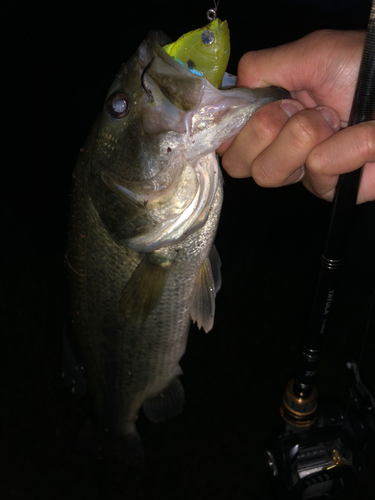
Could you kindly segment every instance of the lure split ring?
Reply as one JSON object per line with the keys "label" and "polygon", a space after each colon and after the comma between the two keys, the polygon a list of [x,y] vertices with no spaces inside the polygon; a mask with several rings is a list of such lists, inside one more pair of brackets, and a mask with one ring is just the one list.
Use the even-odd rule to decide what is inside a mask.
{"label": "lure split ring", "polygon": [[206,16],[207,14],[207,19],[211,22],[215,20],[217,16],[217,10],[216,8],[214,9],[210,9],[208,10]]}

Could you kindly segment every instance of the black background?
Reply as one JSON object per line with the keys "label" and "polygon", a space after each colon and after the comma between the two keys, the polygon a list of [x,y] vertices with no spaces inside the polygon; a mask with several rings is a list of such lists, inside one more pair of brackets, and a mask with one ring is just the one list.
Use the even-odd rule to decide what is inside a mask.
{"label": "black background", "polygon": [[[313,293],[330,206],[307,192],[300,184],[280,189],[260,189],[251,179],[237,180],[225,176],[225,200],[216,244],[222,259],[223,286],[218,296],[214,330],[207,335],[193,327],[182,363],[186,399],[185,412],[174,420],[156,426],[141,414],[138,423],[146,454],[146,468],[142,478],[135,479],[132,471],[117,463],[96,463],[76,454],[72,448],[75,434],[83,423],[87,406],[85,399],[77,399],[66,391],[60,376],[61,336],[67,308],[64,254],[70,183],[74,162],[119,66],[132,55],[149,29],[162,29],[173,39],[206,23],[205,13],[212,3],[199,1],[122,2],[111,0],[92,2],[37,2],[7,1],[2,3],[3,64],[2,125],[6,131],[1,172],[1,277],[0,290],[1,364],[1,470],[0,492],[3,499],[93,499],[136,498],[136,490],[149,500],[260,499],[271,498],[262,452],[279,424],[278,407],[285,384],[293,375]],[[318,384],[320,394],[347,402],[347,377],[344,363],[349,355],[358,358],[364,381],[375,392],[374,363],[374,312],[369,320],[369,306],[374,283],[374,203],[359,207],[357,227],[351,241],[333,311]],[[340,2],[296,1],[232,2],[221,0],[219,15],[230,23],[232,50],[229,71],[235,73],[239,57],[248,50],[264,48],[295,40],[318,28],[355,29],[366,27],[370,3],[366,1]],[[374,467],[361,477],[355,499],[369,498],[375,489]]]}

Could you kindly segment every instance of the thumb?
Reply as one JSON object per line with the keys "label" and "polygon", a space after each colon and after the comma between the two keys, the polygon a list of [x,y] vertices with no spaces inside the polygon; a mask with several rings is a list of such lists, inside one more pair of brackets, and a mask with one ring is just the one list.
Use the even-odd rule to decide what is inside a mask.
{"label": "thumb", "polygon": [[246,53],[239,61],[237,85],[255,88],[273,85],[282,87],[295,92],[306,90],[318,91],[335,71],[353,49],[353,45],[357,46],[358,38],[361,42],[364,36],[359,32],[348,32],[329,30],[323,30],[314,32],[299,40],[274,48]]}

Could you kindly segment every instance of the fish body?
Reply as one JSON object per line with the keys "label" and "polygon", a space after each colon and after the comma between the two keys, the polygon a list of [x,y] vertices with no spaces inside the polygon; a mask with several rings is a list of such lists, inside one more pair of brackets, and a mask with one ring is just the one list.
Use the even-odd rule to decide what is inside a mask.
{"label": "fish body", "polygon": [[179,361],[184,352],[191,318],[207,332],[212,328],[215,296],[220,286],[220,260],[213,245],[223,197],[222,179],[214,150],[225,140],[237,134],[253,111],[261,105],[283,97],[276,89],[251,90],[247,89],[218,90],[205,79],[190,72],[165,52],[162,46],[170,41],[163,32],[152,32],[144,40],[136,53],[121,69],[110,89],[104,106],[79,156],[73,179],[67,252],[72,340],[87,381],[91,410],[91,431],[98,439],[97,451],[107,449],[119,457],[142,456],[142,449],[135,422],[141,406],[150,419],[158,422],[181,412],[184,400]]}

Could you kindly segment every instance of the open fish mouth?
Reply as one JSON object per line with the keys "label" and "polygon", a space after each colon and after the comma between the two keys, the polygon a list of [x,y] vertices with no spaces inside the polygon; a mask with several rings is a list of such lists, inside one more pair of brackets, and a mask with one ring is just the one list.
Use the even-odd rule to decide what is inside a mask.
{"label": "open fish mouth", "polygon": [[170,40],[168,36],[162,31],[151,31],[140,48],[139,55],[141,61],[143,65],[142,84],[151,101],[159,98],[158,93],[150,80],[151,78],[168,101],[183,111],[188,111],[193,109],[198,106],[202,95],[206,80],[202,77],[193,73],[180,64],[163,49],[163,45],[166,45]]}
{"label": "open fish mouth", "polygon": [[159,133],[164,130],[185,134],[190,137],[185,146],[187,158],[201,157],[216,150],[222,142],[237,134],[254,111],[263,105],[276,100],[288,97],[288,92],[273,87],[260,89],[234,88],[236,77],[225,74],[223,89],[217,89],[204,77],[194,74],[166,53],[163,46],[169,39],[165,33],[158,31],[151,31],[139,48],[139,57],[142,71],[140,81],[150,105],[144,115],[143,125],[145,129],[152,134]]}

